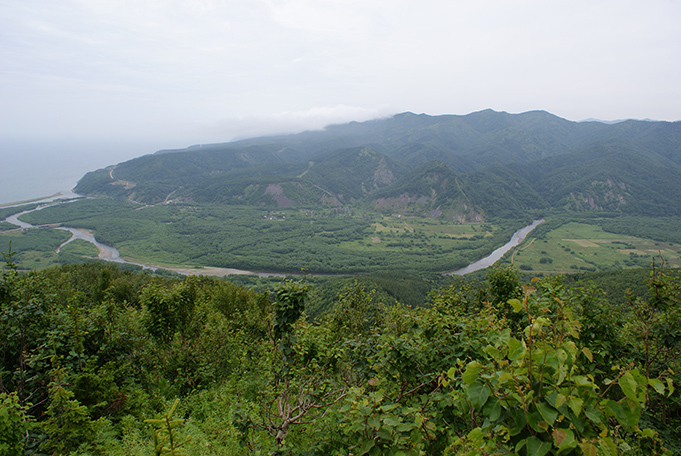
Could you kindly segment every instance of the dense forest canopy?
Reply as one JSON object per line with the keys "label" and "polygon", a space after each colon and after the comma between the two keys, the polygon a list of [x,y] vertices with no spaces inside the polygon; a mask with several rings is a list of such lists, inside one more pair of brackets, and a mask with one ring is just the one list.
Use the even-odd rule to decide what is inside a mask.
{"label": "dense forest canopy", "polygon": [[[246,288],[221,279],[192,277],[167,279],[147,272],[132,272],[102,263],[89,263],[20,274],[10,267],[0,274],[0,453],[5,454],[108,454],[112,455],[185,454],[395,455],[450,454],[680,454],[679,341],[681,336],[679,271],[642,270],[526,280],[513,268],[495,268],[477,279],[450,279],[434,285],[423,305],[411,307],[389,299],[386,290],[400,289],[386,277],[372,282],[342,279],[278,280],[264,287]],[[331,305],[319,311],[322,295],[314,290],[334,282]],[[306,313],[306,308],[317,308],[315,319]]]}

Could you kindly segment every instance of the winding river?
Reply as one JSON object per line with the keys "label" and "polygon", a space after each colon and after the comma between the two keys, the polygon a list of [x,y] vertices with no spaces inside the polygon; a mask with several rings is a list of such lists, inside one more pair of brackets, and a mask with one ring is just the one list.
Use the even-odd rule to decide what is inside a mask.
{"label": "winding river", "polygon": [[[129,261],[120,257],[120,252],[115,248],[98,242],[88,230],[68,227],[61,227],[50,224],[44,225],[33,225],[18,219],[23,215],[57,205],[75,201],[83,197],[74,193],[62,196],[56,196],[33,202],[44,203],[33,209],[21,212],[8,217],[4,221],[15,225],[22,229],[48,227],[71,232],[72,236],[55,250],[58,254],[66,244],[78,239],[93,243],[99,250],[98,259],[123,264],[130,264],[153,270],[161,268],[171,270],[186,275],[211,275],[222,276],[234,274],[245,275],[257,275],[261,277],[274,276],[286,277],[287,273],[275,272],[259,272],[228,268],[207,267],[194,269],[166,267],[145,264]],[[21,204],[6,205],[2,207],[13,207],[26,204]]]}
{"label": "winding river", "polygon": [[[120,257],[119,251],[115,248],[98,242],[90,231],[67,227],[59,227],[51,225],[39,225],[35,226],[19,220],[22,215],[56,205],[75,201],[81,197],[74,194],[76,198],[70,195],[66,198],[58,200],[53,200],[30,210],[24,211],[8,217],[4,221],[15,225],[22,229],[48,227],[71,232],[72,236],[57,248],[57,253],[67,244],[77,239],[84,240],[93,244],[99,249],[98,259],[119,263],[136,265],[148,269],[157,270],[158,266],[149,265],[127,261]],[[516,231],[508,242],[501,247],[495,250],[489,255],[461,269],[447,273],[451,275],[462,275],[489,267],[498,261],[504,254],[524,240],[528,234],[545,220],[534,220],[533,223]],[[263,277],[270,276],[286,276],[288,273],[274,272],[259,272],[227,268],[218,268],[209,267],[200,269],[166,268],[186,275],[196,274],[211,275],[247,274]]]}
{"label": "winding river", "polygon": [[50,207],[60,204],[72,202],[80,198],[80,195],[72,194],[76,197],[70,196],[56,201],[44,200],[47,204],[42,204],[36,208],[18,213],[7,217],[4,221],[15,225],[22,229],[49,227],[60,230],[69,231],[72,235],[69,239],[60,245],[56,250],[57,254],[67,244],[77,239],[84,240],[91,243],[97,247],[99,251],[98,258],[102,260],[120,263],[133,264],[146,268],[155,270],[156,268],[152,266],[127,261],[121,258],[119,251],[115,248],[98,242],[89,231],[75,228],[65,227],[59,227],[51,225],[33,225],[18,219],[23,215]]}
{"label": "winding river", "polygon": [[[98,258],[103,260],[121,263],[131,263],[121,258],[120,257],[119,251],[113,247],[105,245],[97,241],[89,231],[65,227],[56,227],[56,229],[72,232],[72,236],[57,248],[56,252],[59,253],[65,245],[77,239],[84,240],[91,243],[96,246],[99,250]],[[137,264],[136,262],[131,264]],[[139,264],[141,266],[147,266]]]}
{"label": "winding river", "polygon": [[486,268],[492,265],[502,258],[504,254],[524,240],[526,236],[540,224],[544,222],[544,219],[543,219],[533,221],[533,223],[516,231],[508,242],[501,247],[493,251],[490,255],[470,264],[464,268],[451,272],[450,275],[462,275]]}

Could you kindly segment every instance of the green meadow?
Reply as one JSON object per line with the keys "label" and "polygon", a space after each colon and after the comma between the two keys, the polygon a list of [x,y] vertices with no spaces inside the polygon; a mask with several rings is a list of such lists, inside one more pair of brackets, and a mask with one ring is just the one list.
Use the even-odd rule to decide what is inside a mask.
{"label": "green meadow", "polygon": [[650,267],[654,256],[657,266],[663,261],[666,267],[681,267],[681,244],[657,241],[633,236],[606,232],[598,225],[574,222],[570,222],[550,231],[542,236],[536,237],[529,236],[522,245],[509,254],[513,263],[522,270],[549,273],[605,270],[638,267]]}
{"label": "green meadow", "polygon": [[91,243],[81,239],[75,239],[74,241],[70,242],[62,247],[60,253],[75,255],[87,258],[97,258],[99,254],[99,250],[96,246]]}

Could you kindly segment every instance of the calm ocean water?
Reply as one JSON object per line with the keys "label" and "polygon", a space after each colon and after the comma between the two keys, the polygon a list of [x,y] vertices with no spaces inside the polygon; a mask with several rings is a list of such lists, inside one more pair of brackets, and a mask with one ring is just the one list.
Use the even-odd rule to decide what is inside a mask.
{"label": "calm ocean water", "polygon": [[53,195],[58,192],[72,189],[85,173],[153,152],[164,147],[166,145],[143,142],[65,140],[54,141],[40,140],[23,140],[0,138],[0,204]]}

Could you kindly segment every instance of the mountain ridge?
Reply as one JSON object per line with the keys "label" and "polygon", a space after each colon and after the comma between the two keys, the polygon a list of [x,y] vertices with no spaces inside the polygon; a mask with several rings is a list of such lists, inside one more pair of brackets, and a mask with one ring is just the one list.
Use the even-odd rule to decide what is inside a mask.
{"label": "mountain ridge", "polygon": [[[651,215],[681,215],[681,158],[681,122],[626,121],[613,124],[569,121],[542,110],[513,114],[488,109],[468,114],[434,116],[404,112],[388,118],[328,126],[323,130],[265,137],[161,151],[117,164],[114,168],[87,173],[74,189],[79,193],[124,198],[151,204],[177,198],[188,201],[280,207],[320,205],[360,205],[377,210],[397,210],[402,213],[444,217],[451,220],[475,220],[498,216],[509,217],[518,211],[552,209],[571,211],[606,211]],[[445,187],[434,188],[445,181],[434,180],[437,173],[447,175]]]}

